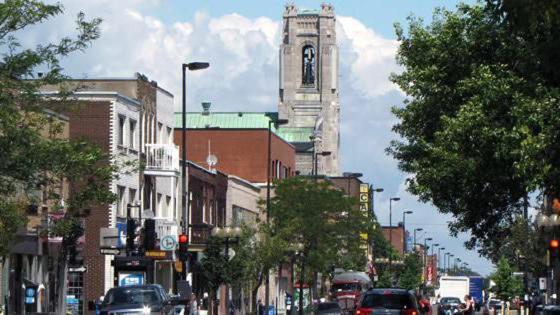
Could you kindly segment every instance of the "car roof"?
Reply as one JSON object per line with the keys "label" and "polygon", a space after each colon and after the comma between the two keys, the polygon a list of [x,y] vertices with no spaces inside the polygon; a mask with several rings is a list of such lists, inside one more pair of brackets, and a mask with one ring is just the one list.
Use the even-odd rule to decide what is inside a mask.
{"label": "car roof", "polygon": [[130,288],[137,289],[160,289],[162,288],[161,285],[157,284],[149,284],[145,285],[134,285],[124,286],[114,287],[110,289],[132,289]]}
{"label": "car roof", "polygon": [[374,288],[369,290],[368,289],[367,293],[378,294],[388,294],[386,293],[395,294],[412,294],[408,291],[410,290],[399,288]]}

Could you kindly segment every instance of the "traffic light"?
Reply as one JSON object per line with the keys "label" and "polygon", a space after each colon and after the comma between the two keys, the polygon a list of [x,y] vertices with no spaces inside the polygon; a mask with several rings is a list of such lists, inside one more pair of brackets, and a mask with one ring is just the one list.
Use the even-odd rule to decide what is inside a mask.
{"label": "traffic light", "polygon": [[145,251],[149,251],[155,249],[157,234],[155,228],[155,220],[153,219],[146,219],[144,222],[144,249]]}
{"label": "traffic light", "polygon": [[136,236],[137,223],[135,219],[128,218],[127,221],[126,242],[126,249],[127,253],[132,253],[134,250],[134,243]]}
{"label": "traffic light", "polygon": [[548,248],[551,260],[552,259],[557,259],[559,255],[560,243],[560,241],[557,239],[551,239],[549,242],[549,248]]}
{"label": "traffic light", "polygon": [[188,257],[188,241],[189,243],[188,235],[184,234],[180,234],[178,239],[179,241],[179,256],[180,260],[186,261]]}

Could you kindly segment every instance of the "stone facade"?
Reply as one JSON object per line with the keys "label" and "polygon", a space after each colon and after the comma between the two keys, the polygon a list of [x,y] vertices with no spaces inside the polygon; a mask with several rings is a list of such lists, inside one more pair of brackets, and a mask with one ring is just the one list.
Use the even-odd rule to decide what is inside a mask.
{"label": "stone facade", "polygon": [[314,128],[314,139],[310,139],[307,145],[300,144],[297,154],[297,169],[303,174],[311,173],[309,168],[313,163],[313,152],[319,153],[328,151],[332,153],[327,156],[319,156],[317,173],[332,176],[339,175],[339,141],[340,112],[338,84],[338,48],[336,42],[335,18],[333,5],[321,4],[321,10],[298,10],[292,3],[285,6],[283,18],[283,26],[282,43],[280,49],[279,105],[278,110],[280,118],[290,120],[283,128]]}

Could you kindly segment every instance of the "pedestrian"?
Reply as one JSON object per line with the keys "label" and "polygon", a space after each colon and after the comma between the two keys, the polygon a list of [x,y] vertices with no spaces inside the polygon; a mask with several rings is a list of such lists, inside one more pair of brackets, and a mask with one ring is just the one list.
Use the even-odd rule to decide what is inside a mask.
{"label": "pedestrian", "polygon": [[465,304],[464,308],[460,308],[459,310],[464,314],[462,315],[474,315],[474,305],[472,299],[470,295],[465,295],[464,298]]}
{"label": "pedestrian", "polygon": [[264,315],[264,313],[265,315],[264,306],[261,299],[258,299],[258,303],[257,312],[258,315]]}
{"label": "pedestrian", "polygon": [[189,307],[189,315],[198,315],[198,305],[197,298],[196,294],[193,293],[191,296],[191,299]]}

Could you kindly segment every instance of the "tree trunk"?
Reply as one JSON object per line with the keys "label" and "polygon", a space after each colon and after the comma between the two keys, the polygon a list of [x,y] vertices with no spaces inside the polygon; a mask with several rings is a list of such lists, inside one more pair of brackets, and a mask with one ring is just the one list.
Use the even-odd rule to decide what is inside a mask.
{"label": "tree trunk", "polygon": [[58,300],[54,306],[54,310],[56,314],[64,314],[66,311],[66,301],[67,275],[68,268],[67,263],[67,257],[68,253],[67,249],[69,245],[70,241],[65,238],[63,238],[60,254],[58,258],[57,265],[57,274],[55,286],[55,290],[57,293]]}
{"label": "tree trunk", "polygon": [[258,310],[258,291],[262,283],[263,277],[263,272],[261,271],[258,277],[258,279],[255,287],[253,288],[252,293],[252,308],[251,312],[254,314],[257,314]]}

